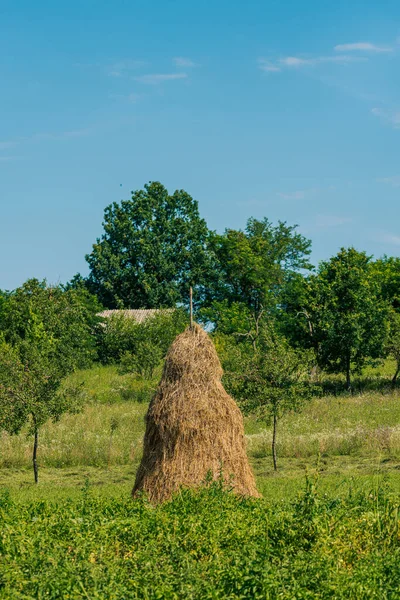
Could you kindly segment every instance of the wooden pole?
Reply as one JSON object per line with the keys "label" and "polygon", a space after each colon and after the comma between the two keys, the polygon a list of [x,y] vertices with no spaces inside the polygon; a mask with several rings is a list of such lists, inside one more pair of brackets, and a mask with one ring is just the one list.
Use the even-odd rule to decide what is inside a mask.
{"label": "wooden pole", "polygon": [[193,291],[191,286],[190,289],[190,328],[193,329]]}

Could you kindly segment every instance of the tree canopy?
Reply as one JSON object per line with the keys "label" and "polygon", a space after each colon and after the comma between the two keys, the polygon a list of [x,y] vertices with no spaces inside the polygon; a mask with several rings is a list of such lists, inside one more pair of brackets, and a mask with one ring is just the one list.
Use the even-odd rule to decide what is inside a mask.
{"label": "tree canopy", "polygon": [[91,270],[88,279],[89,289],[95,292],[102,303],[109,308],[155,308],[175,306],[179,302],[187,302],[189,286],[200,286],[206,282],[211,263],[206,248],[209,232],[205,221],[200,217],[197,202],[185,190],[177,190],[171,196],[161,183],[151,182],[141,190],[133,192],[131,200],[124,200],[119,204],[115,202],[105,209],[103,226],[104,232],[94,245],[91,253],[85,256]]}
{"label": "tree canopy", "polygon": [[311,242],[296,231],[296,226],[290,226],[282,222],[275,226],[267,219],[259,220],[250,218],[244,231],[228,229],[222,234],[213,233],[210,237],[210,245],[216,266],[213,272],[214,278],[208,288],[207,306],[203,314],[219,328],[223,326],[226,333],[233,326],[228,323],[229,315],[227,311],[232,313],[232,318],[237,321],[237,315],[240,311],[246,319],[250,316],[253,321],[258,319],[261,312],[275,308],[280,301],[283,288],[292,275],[303,269],[308,270],[312,268],[308,258],[311,252]]}
{"label": "tree canopy", "polygon": [[317,274],[308,278],[307,283],[308,292],[305,306],[301,316],[310,336],[320,366],[330,372],[345,374],[348,388],[350,385],[352,372],[359,372],[368,361],[383,356],[387,330],[387,319],[388,313],[387,304],[380,298],[380,289],[371,269],[371,258],[364,252],[359,252],[353,248],[342,248],[339,253],[328,261],[321,262]]}

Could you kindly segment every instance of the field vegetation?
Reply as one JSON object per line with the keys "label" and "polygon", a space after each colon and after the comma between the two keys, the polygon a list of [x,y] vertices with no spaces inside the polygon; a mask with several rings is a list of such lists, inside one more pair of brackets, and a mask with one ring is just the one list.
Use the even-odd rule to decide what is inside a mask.
{"label": "field vegetation", "polygon": [[[400,485],[400,258],[394,257],[373,258],[353,248],[342,248],[337,255],[313,268],[309,261],[312,244],[291,225],[250,218],[244,230],[209,231],[195,201],[182,189],[171,195],[160,183],[150,183],[127,200],[106,208],[103,233],[87,257],[90,273],[85,278],[78,274],[68,284],[52,286],[32,278],[16,290],[0,292],[0,599],[116,598],[171,599],[237,598],[306,599],[312,598],[399,599],[400,579],[400,540],[399,517]],[[130,494],[143,450],[144,416],[162,373],[164,356],[173,339],[187,327],[189,287],[193,287],[195,316],[212,337],[225,372],[223,383],[243,411],[248,455],[262,499],[237,498],[229,488],[229,475],[222,471],[217,481],[207,474],[201,488],[181,491],[170,501],[153,507],[144,496],[132,501]],[[118,313],[106,319],[99,318],[100,309],[167,308],[141,324]]]}

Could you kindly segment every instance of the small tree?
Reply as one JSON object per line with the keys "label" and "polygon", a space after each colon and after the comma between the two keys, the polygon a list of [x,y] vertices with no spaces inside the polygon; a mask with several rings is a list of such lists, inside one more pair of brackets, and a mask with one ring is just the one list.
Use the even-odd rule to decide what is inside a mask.
{"label": "small tree", "polygon": [[50,418],[57,421],[64,412],[75,411],[82,405],[82,399],[79,389],[63,389],[62,384],[63,378],[76,368],[88,366],[96,355],[95,344],[91,331],[95,319],[96,301],[85,291],[72,290],[66,291],[59,286],[49,288],[44,281],[30,280],[13,292],[7,294],[1,306],[0,323],[1,348],[0,353],[0,428],[12,434],[18,433],[25,424],[29,424],[30,430],[34,436],[33,463],[35,482],[38,481],[37,451],[39,428]]}
{"label": "small tree", "polygon": [[300,410],[306,400],[312,398],[312,389],[309,383],[309,375],[312,362],[312,353],[293,349],[284,338],[275,331],[272,325],[263,324],[260,330],[256,347],[241,343],[229,348],[230,359],[226,366],[231,369],[226,376],[229,389],[240,402],[245,412],[255,414],[261,419],[272,423],[273,428],[272,443],[272,453],[274,469],[277,470],[277,431],[279,419],[288,412]]}
{"label": "small tree", "polygon": [[[50,418],[56,422],[66,412],[77,412],[81,407],[83,398],[78,388],[61,388],[63,373],[39,348],[34,346],[15,348],[3,341],[0,344],[0,428],[11,434],[18,434],[24,425],[29,424],[29,432],[34,436],[33,453],[32,458],[35,483],[38,483],[38,470],[37,457],[39,429]],[[22,362],[21,353],[25,358]]]}

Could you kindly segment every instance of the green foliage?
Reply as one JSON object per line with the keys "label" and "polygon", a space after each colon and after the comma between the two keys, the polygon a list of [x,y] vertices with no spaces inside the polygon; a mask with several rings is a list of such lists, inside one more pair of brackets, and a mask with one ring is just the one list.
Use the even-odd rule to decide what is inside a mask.
{"label": "green foliage", "polygon": [[344,498],[320,495],[315,479],[309,479],[304,490],[293,503],[236,498],[217,482],[196,492],[183,491],[172,501],[155,508],[142,499],[135,501],[125,498],[99,498],[94,494],[88,478],[80,495],[75,499],[34,501],[22,504],[5,492],[0,497],[0,518],[2,525],[0,544],[0,598],[126,598],[171,600],[180,598],[223,599],[232,598],[253,600],[271,598],[286,600],[301,598],[357,600],[361,598],[389,600],[397,597],[400,584],[399,560],[400,556],[398,504],[384,487],[361,493],[351,489]]}
{"label": "green foliage", "polygon": [[5,430],[12,434],[18,433],[26,422],[31,422],[32,432],[39,429],[49,418],[57,420],[66,412],[74,412],[81,408],[82,397],[79,387],[67,386],[61,390],[62,376],[54,363],[48,360],[46,356],[37,351],[31,346],[23,352],[25,363],[21,359],[21,353],[15,348],[4,342],[0,342],[0,428]]}
{"label": "green foliage", "polygon": [[250,309],[243,302],[231,302],[226,298],[220,301],[214,300],[210,306],[200,309],[199,314],[199,320],[206,324],[213,324],[215,327],[214,331],[220,334],[226,335],[245,334],[253,328],[254,324],[254,317]]}
{"label": "green foliage", "polygon": [[[161,312],[139,324],[134,319],[128,318],[121,314],[117,314],[105,319],[97,331],[99,357],[104,364],[123,361],[125,367],[136,364],[135,371],[137,366],[141,374],[152,372],[160,362],[175,337],[184,330],[188,323],[187,313],[182,308],[170,311]],[[147,360],[146,353],[147,352],[151,355]],[[132,369],[127,368],[127,373]],[[153,367],[149,368],[151,363]]]}
{"label": "green foliage", "polygon": [[381,297],[385,300],[398,312],[400,312],[400,257],[392,257],[384,256],[384,257],[371,263],[371,268],[373,276],[375,277],[379,286]]}
{"label": "green foliage", "polygon": [[312,363],[311,354],[293,349],[283,337],[275,331],[272,325],[263,323],[259,333],[255,350],[248,344],[240,343],[226,348],[229,354],[224,363],[227,370],[225,378],[228,387],[239,401],[244,411],[249,414],[255,414],[263,420],[269,422],[275,416],[280,419],[287,411],[300,409],[305,399],[310,398],[312,394],[309,382],[309,374]]}
{"label": "green foliage", "polygon": [[311,242],[295,231],[296,227],[280,222],[275,227],[266,219],[261,221],[251,218],[247,223],[245,231],[227,229],[223,235],[212,234],[210,245],[216,260],[217,267],[215,271],[217,279],[210,283],[210,295],[208,305],[212,307],[208,315],[218,327],[221,308],[224,302],[242,304],[257,318],[261,312],[275,307],[279,300],[283,285],[288,277],[299,269],[311,269],[309,259]]}
{"label": "green foliage", "polygon": [[127,352],[121,357],[120,366],[120,373],[136,373],[145,379],[152,379],[155,369],[160,365],[163,355],[161,347],[155,344],[150,340],[138,340],[134,354]]}
{"label": "green foliage", "polygon": [[100,308],[95,298],[84,289],[66,291],[60,286],[48,286],[45,281],[40,282],[33,278],[12,292],[7,294],[0,306],[0,330],[3,334],[5,341],[20,349],[23,361],[25,352],[31,352],[31,348],[43,355],[56,366],[62,376],[77,367],[82,368],[90,365],[96,357],[96,343],[92,334],[94,326],[99,320],[96,315]]}
{"label": "green foliage", "polygon": [[170,196],[164,186],[157,182],[144,185],[144,189],[132,193],[132,199],[112,204],[105,209],[103,235],[93,246],[93,250],[86,258],[90,268],[88,282],[89,288],[95,292],[102,303],[109,308],[150,308],[173,307],[179,302],[187,303],[189,286],[200,286],[204,284],[211,264],[206,249],[208,230],[205,221],[199,217],[198,204],[185,190],[177,190]]}
{"label": "green foliage", "polygon": [[309,330],[310,340],[316,351],[318,364],[329,372],[346,374],[348,387],[350,387],[351,372],[360,373],[361,369],[372,360],[381,358],[384,354],[384,347],[387,331],[387,305],[380,297],[380,288],[370,268],[370,258],[363,252],[358,252],[354,248],[344,249],[328,261],[320,264],[317,275],[309,277],[307,305],[302,312],[305,327]]}

